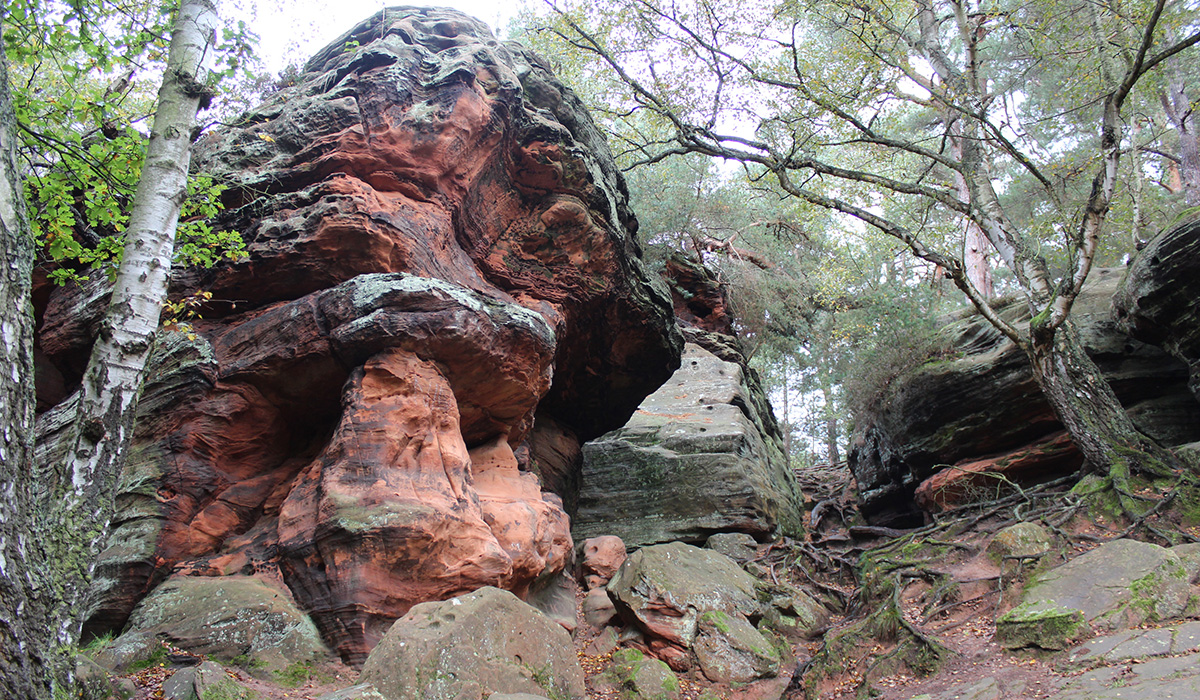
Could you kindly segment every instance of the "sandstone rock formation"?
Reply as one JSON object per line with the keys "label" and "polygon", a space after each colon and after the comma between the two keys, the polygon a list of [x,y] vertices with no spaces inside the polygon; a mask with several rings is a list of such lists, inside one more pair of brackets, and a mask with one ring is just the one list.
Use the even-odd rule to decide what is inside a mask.
{"label": "sandstone rock formation", "polygon": [[760,383],[738,349],[720,285],[704,268],[678,256],[669,259],[666,272],[673,294],[676,313],[688,342],[680,369],[659,390],[647,398],[625,426],[585,445],[578,506],[571,525],[576,539],[615,534],[630,548],[671,541],[703,544],[713,533],[742,532],[764,541],[778,533],[798,534],[801,530],[802,499],[782,449],[782,436]]}
{"label": "sandstone rock formation", "polygon": [[[644,271],[623,181],[583,107],[534,54],[515,44],[499,44],[483,24],[450,9],[390,8],[363,22],[314,57],[293,84],[197,144],[197,166],[228,183],[224,212],[211,224],[243,234],[249,257],[175,275],[176,298],[204,289],[213,295],[191,333],[164,333],[142,401],[138,430],[121,484],[111,545],[98,563],[96,599],[87,628],[94,632],[122,627],[136,603],[168,576],[253,576],[282,581],[344,659],[359,663],[392,622],[416,604],[494,584],[523,595],[563,569],[572,546],[562,498],[571,499],[581,442],[619,426],[677,365],[680,343],[665,290]],[[43,292],[38,357],[42,406],[41,449],[51,451],[71,409],[65,397],[77,383],[105,296],[100,285]]]}
{"label": "sandstone rock formation", "polygon": [[1133,261],[1114,300],[1115,311],[1122,327],[1139,340],[1162,347],[1189,367],[1191,391],[1200,399],[1200,311],[1195,302],[1200,281],[1200,222],[1192,222],[1161,234],[1147,244]]}
{"label": "sandstone rock formation", "polygon": [[[916,504],[932,510],[966,499],[994,494],[1005,485],[991,473],[1017,481],[1044,480],[1072,472],[1083,463],[1031,376],[1027,359],[1014,345],[977,315],[948,324],[943,331],[949,358],[929,362],[892,381],[872,415],[863,416],[848,458],[859,487],[861,513],[880,524],[920,522]],[[1200,406],[1187,387],[1188,368],[1159,348],[1135,340],[1121,330],[1113,319],[1110,304],[1124,271],[1120,269],[1097,269],[1077,302],[1072,317],[1088,350],[1138,426],[1164,444],[1176,445],[1200,439]],[[1023,312],[1020,303],[1005,307],[1003,314],[1019,321]]]}

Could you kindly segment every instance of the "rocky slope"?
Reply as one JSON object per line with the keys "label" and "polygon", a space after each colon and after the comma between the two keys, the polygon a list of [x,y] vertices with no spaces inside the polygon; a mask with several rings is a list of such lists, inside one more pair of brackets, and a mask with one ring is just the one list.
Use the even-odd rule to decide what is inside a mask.
{"label": "rocky slope", "polygon": [[[253,576],[312,615],[325,641],[351,662],[360,662],[392,623],[416,604],[495,585],[525,596],[565,566],[572,545],[563,504],[583,441],[619,426],[677,365],[681,343],[665,290],[643,270],[623,181],[579,100],[526,48],[497,42],[484,24],[450,9],[391,8],[363,22],[312,58],[298,78],[231,126],[208,134],[197,146],[196,166],[230,184],[216,226],[239,231],[247,242],[247,259],[177,274],[172,293],[212,292],[191,332],[166,333],[157,349],[128,466],[122,479],[112,541],[97,567],[97,589],[88,629],[119,630],[142,599],[168,578]],[[38,339],[42,403],[42,448],[51,450],[70,405],[62,400],[78,381],[106,290],[100,284],[46,294]]]}

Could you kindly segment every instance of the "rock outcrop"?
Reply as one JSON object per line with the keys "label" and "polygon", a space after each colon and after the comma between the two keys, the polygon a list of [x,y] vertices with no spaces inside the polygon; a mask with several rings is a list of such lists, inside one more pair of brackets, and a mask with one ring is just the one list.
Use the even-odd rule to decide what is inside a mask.
{"label": "rock outcrop", "polygon": [[1161,347],[1188,366],[1190,374],[1190,389],[1200,401],[1200,311],[1195,302],[1200,286],[1200,222],[1193,222],[1161,234],[1149,242],[1132,262],[1114,300],[1114,308],[1120,324],[1133,338]]}
{"label": "rock outcrop", "polygon": [[801,530],[802,499],[783,452],[781,433],[760,383],[737,347],[719,283],[704,268],[678,256],[670,259],[667,269],[677,315],[687,341],[680,369],[657,391],[648,397],[624,426],[584,445],[579,501],[572,526],[576,539],[615,534],[631,548],[677,540],[702,545],[713,533],[742,532],[764,541],[778,533],[797,535]]}
{"label": "rock outcrop", "polygon": [[1035,578],[1025,589],[1019,606],[996,619],[996,642],[1008,648],[1035,646],[1045,649],[1063,649],[1087,636],[1091,630],[1114,631],[1135,628],[1145,623],[1170,621],[1183,615],[1192,595],[1191,579],[1180,557],[1169,549],[1140,541],[1122,539],[1109,542]]}
{"label": "rock outcrop", "polygon": [[[920,520],[919,506],[928,510],[998,492],[1004,485],[994,474],[1019,482],[1045,480],[1075,471],[1083,462],[1039,390],[1023,353],[980,317],[973,315],[946,325],[942,332],[950,358],[931,361],[897,378],[887,387],[873,414],[862,418],[848,458],[859,487],[860,511],[872,522],[902,524]],[[1139,428],[1166,445],[1178,445],[1200,439],[1200,406],[1187,387],[1188,367],[1162,350],[1129,337],[1112,318],[1111,301],[1124,271],[1117,269],[1097,269],[1077,302],[1072,317],[1085,345]],[[1001,310],[1013,322],[1028,317],[1018,302]]]}
{"label": "rock outcrop", "polygon": [[[564,569],[572,546],[563,499],[572,500],[581,443],[619,426],[677,366],[681,343],[665,289],[644,270],[623,181],[586,110],[533,53],[515,44],[499,44],[483,24],[453,10],[403,7],[381,11],[317,54],[296,80],[231,126],[207,135],[197,145],[196,166],[227,183],[224,211],[211,224],[243,234],[249,257],[175,275],[173,295],[212,292],[190,333],[163,333],[153,360],[127,468],[122,477],[111,545],[101,558],[88,629],[97,632],[124,626],[134,605],[168,576],[252,576],[285,583],[298,604],[311,613],[326,642],[351,662],[359,663],[391,624],[416,604],[495,585],[524,595]],[[78,383],[105,294],[102,285],[51,290],[39,315],[39,375],[42,379],[42,447],[49,452],[71,409],[63,397]]]}

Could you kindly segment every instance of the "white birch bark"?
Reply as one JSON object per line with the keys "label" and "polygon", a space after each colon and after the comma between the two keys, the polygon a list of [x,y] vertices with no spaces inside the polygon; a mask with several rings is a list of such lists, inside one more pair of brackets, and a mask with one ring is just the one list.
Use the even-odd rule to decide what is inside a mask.
{"label": "white birch bark", "polygon": [[39,675],[45,664],[38,656],[27,653],[25,636],[38,607],[27,572],[37,567],[26,544],[33,506],[29,497],[32,468],[34,404],[32,353],[31,277],[34,259],[34,245],[25,215],[16,156],[16,122],[9,93],[6,56],[0,44],[0,499],[4,500],[0,510],[0,697],[31,697],[38,687],[29,680]]}
{"label": "white birch bark", "polygon": [[[15,587],[13,604],[0,604],[0,624],[7,612],[14,612],[19,624],[0,627],[0,690],[4,696],[38,700],[74,696],[74,661],[71,649],[78,639],[92,568],[108,537],[116,482],[131,435],[145,367],[151,351],[166,293],[180,208],[184,201],[195,117],[202,101],[211,96],[207,85],[215,47],[216,17],[214,0],[183,0],[177,14],[153,127],[126,234],[126,246],[111,300],[78,394],[71,399],[78,405],[62,461],[33,465],[29,456],[22,471],[15,474],[5,459],[5,498],[12,502],[10,513],[20,520],[0,527],[0,534],[16,536],[22,560],[13,562],[8,541],[0,551],[5,566],[2,585]],[[7,240],[9,197],[0,185],[0,206]],[[32,386],[33,375],[31,362],[18,380]],[[23,373],[14,366],[13,378]],[[23,433],[32,437],[31,425]],[[0,325],[0,336],[9,331]]]}

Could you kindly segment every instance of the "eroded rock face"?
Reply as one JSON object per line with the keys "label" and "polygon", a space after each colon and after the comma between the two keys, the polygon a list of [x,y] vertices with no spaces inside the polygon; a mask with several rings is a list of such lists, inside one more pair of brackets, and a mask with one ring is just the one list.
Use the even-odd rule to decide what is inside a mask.
{"label": "eroded rock face", "polygon": [[[876,523],[919,523],[918,505],[931,510],[997,492],[996,473],[1018,482],[1043,480],[1074,472],[1083,462],[1036,385],[1024,354],[985,321],[974,315],[944,328],[953,359],[929,362],[891,382],[873,415],[863,416],[848,458],[859,487],[861,513]],[[1097,269],[1077,302],[1072,317],[1087,349],[1140,429],[1166,445],[1177,445],[1200,439],[1200,406],[1187,388],[1188,368],[1161,349],[1135,340],[1119,328],[1112,315],[1111,302],[1124,270]],[[1003,314],[1012,321],[1021,321],[1020,304],[1004,308]]]}
{"label": "eroded rock face", "polygon": [[1136,339],[1162,347],[1189,367],[1191,392],[1200,400],[1200,310],[1194,302],[1200,290],[1200,222],[1193,222],[1156,236],[1135,258],[1114,300],[1114,308],[1121,325]]}
{"label": "eroded rock face", "polygon": [[[621,424],[676,366],[681,344],[666,291],[643,270],[623,182],[598,131],[577,99],[527,49],[497,42],[483,24],[450,9],[390,8],[359,25],[311,60],[297,80],[229,128],[209,134],[197,145],[197,166],[231,183],[216,226],[240,231],[250,254],[245,260],[177,273],[172,293],[213,292],[193,333],[164,333],[155,354],[129,462],[122,477],[111,545],[98,563],[96,595],[88,626],[92,632],[121,628],[136,603],[169,575],[249,576],[285,583],[300,606],[311,612],[325,640],[348,660],[360,663],[390,623],[414,605],[494,584],[523,596],[564,569],[572,546],[562,499],[573,499],[581,443]],[[62,398],[77,381],[104,297],[102,288],[49,293],[39,337],[43,398],[42,451],[48,455],[71,410]]]}

